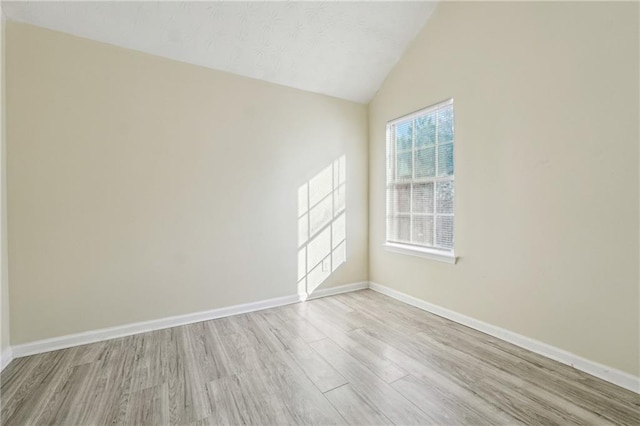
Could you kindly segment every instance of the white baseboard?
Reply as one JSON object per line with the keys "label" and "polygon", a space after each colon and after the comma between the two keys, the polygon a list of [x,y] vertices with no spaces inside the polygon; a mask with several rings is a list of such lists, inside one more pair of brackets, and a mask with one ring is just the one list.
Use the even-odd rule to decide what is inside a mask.
{"label": "white baseboard", "polygon": [[12,351],[15,358],[102,341],[151,331],[163,329],[235,315],[246,313],[299,302],[300,298],[297,294],[254,302],[182,315],[106,328],[68,335],[51,338],[13,346]]}
{"label": "white baseboard", "polygon": [[442,307],[433,304],[371,281],[368,288],[408,304],[482,332],[572,367],[609,382],[640,394],[640,378],[619,370],[606,366],[553,346],[519,334],[481,321]]}
{"label": "white baseboard", "polygon": [[369,282],[365,281],[366,282],[360,282],[338,286],[314,290],[307,298],[306,300],[314,299],[328,296],[335,295],[348,292],[356,291],[369,288]]}
{"label": "white baseboard", "polygon": [[12,348],[10,347],[4,350],[0,355],[0,373],[13,359],[13,357]]}
{"label": "white baseboard", "polygon": [[[184,325],[235,315],[296,303],[301,301],[300,295],[291,295],[271,299],[188,314],[106,328],[79,333],[40,340],[23,344],[12,346],[13,357],[17,358],[101,341]],[[368,282],[355,283],[318,290],[306,299],[321,297],[368,288]],[[1,360],[4,364],[4,354]]]}
{"label": "white baseboard", "polygon": [[[373,282],[360,282],[356,283],[315,290],[306,300],[369,288],[403,302],[485,333],[562,363],[640,394],[640,378],[616,369],[603,365],[550,345],[447,309]],[[265,300],[177,316],[107,328],[41,340],[14,346],[5,350],[0,356],[0,371],[6,367],[12,359],[45,352],[76,346],[157,330],[194,323],[296,303],[300,301],[298,294]]]}

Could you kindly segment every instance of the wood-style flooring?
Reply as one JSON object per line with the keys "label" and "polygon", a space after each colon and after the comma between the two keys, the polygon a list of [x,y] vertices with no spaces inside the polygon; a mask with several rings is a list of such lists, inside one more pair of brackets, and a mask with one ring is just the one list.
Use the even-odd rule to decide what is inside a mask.
{"label": "wood-style flooring", "polygon": [[640,396],[536,354],[368,290],[364,290],[247,314],[234,316],[16,359],[1,373],[1,417],[3,425],[48,424],[84,425],[131,424],[161,425],[166,424],[261,424],[268,425],[301,424],[325,425],[332,424],[425,424],[450,425],[541,424],[640,425]]}

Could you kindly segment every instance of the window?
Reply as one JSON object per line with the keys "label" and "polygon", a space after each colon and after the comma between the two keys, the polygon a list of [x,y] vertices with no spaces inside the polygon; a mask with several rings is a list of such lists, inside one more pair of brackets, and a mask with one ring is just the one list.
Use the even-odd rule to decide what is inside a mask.
{"label": "window", "polygon": [[389,249],[436,259],[455,262],[454,250],[454,107],[451,99],[388,123],[387,128],[387,222],[386,245]]}

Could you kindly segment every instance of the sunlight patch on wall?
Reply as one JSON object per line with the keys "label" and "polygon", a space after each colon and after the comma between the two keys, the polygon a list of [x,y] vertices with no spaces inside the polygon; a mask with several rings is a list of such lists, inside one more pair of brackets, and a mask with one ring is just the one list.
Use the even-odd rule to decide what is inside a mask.
{"label": "sunlight patch on wall", "polygon": [[306,298],[342,264],[346,261],[346,161],[344,155],[320,172],[299,188],[298,193],[298,293],[302,298]]}

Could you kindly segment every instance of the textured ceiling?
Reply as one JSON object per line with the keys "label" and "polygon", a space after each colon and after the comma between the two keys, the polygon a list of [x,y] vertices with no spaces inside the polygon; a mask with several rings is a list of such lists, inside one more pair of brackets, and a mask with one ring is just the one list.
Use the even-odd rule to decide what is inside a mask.
{"label": "textured ceiling", "polygon": [[406,48],[426,22],[435,7],[435,2],[115,2],[9,2],[3,1],[3,9],[7,18],[177,60],[297,88],[360,102],[369,102]]}

